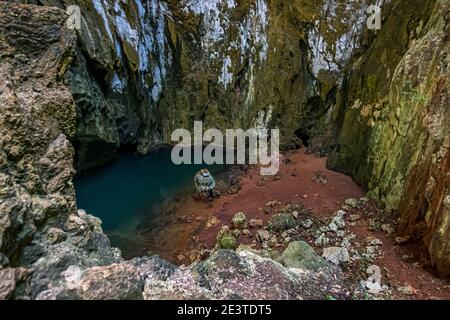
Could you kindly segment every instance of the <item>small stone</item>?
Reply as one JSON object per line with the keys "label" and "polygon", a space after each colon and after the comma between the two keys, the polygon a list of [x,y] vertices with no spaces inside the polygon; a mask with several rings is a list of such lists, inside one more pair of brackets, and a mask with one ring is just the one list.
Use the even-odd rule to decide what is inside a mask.
{"label": "small stone", "polygon": [[406,284],[408,285],[402,286],[397,288],[397,291],[403,294],[408,295],[415,295],[417,292],[417,290],[410,285]]}
{"label": "small stone", "polygon": [[375,282],[373,282],[368,280],[364,282],[364,284],[365,288],[369,290],[367,291],[371,294],[376,295],[380,293],[383,289],[380,284],[381,283]]}
{"label": "small stone", "polygon": [[52,227],[47,230],[47,239],[53,244],[60,242],[66,239],[66,235],[64,231],[61,229]]}
{"label": "small stone", "polygon": [[306,229],[310,229],[312,227],[313,223],[314,222],[310,219],[306,219],[306,220],[301,221],[301,223],[300,223],[302,227]]}
{"label": "small stone", "polygon": [[256,237],[259,242],[262,243],[266,241],[269,241],[271,237],[270,233],[266,230],[259,230],[257,233]]}
{"label": "small stone", "polygon": [[241,236],[242,232],[240,230],[236,229],[235,228],[232,232],[232,233],[235,238],[239,238]]}
{"label": "small stone", "polygon": [[344,218],[347,213],[345,211],[341,210],[339,210],[333,218],[330,224],[330,225],[333,224],[339,229],[341,229],[345,228],[346,224],[345,223]]}
{"label": "small stone", "polygon": [[283,242],[284,240],[284,243],[288,244],[288,243],[292,242],[293,239],[292,238],[288,236],[289,237],[284,238]]}
{"label": "small stone", "polygon": [[227,226],[223,226],[217,235],[217,246],[222,249],[227,249],[234,250],[238,247],[238,243],[236,239],[231,232],[229,227]]}
{"label": "small stone", "polygon": [[395,229],[392,225],[386,224],[382,224],[381,227],[382,231],[383,231],[389,235],[393,234],[395,233]]}
{"label": "small stone", "polygon": [[273,207],[277,205],[278,203],[278,201],[274,200],[275,201],[271,201],[265,204],[266,207]]}
{"label": "small stone", "polygon": [[382,246],[383,244],[383,242],[379,239],[375,237],[371,236],[368,236],[366,240],[369,245],[374,246]]}
{"label": "small stone", "polygon": [[179,262],[183,262],[186,258],[183,254],[179,254],[178,256],[177,254],[177,259]]}
{"label": "small stone", "polygon": [[328,238],[323,234],[322,234],[316,239],[315,244],[318,247],[323,247],[327,246],[330,242],[330,239]]}
{"label": "small stone", "polygon": [[322,257],[336,265],[337,265],[348,262],[350,258],[348,250],[346,248],[338,247],[328,247],[330,248],[325,248],[323,251]]}
{"label": "small stone", "polygon": [[199,251],[197,250],[192,250],[191,252],[190,250],[189,257],[190,261],[194,261],[199,259],[200,255]]}
{"label": "small stone", "polygon": [[275,215],[271,218],[271,219],[268,224],[269,229],[273,231],[280,232],[290,229],[295,228],[298,224],[297,220],[290,214],[288,213],[280,213]]}
{"label": "small stone", "polygon": [[232,219],[232,225],[237,229],[243,229],[247,227],[247,218],[244,212],[239,212],[235,214]]}
{"label": "small stone", "polygon": [[235,250],[238,246],[238,243],[236,239],[233,235],[225,234],[227,235],[223,235],[218,241],[218,244],[221,249]]}
{"label": "small stone", "polygon": [[356,214],[352,214],[350,215],[348,220],[351,222],[356,222],[360,220],[361,219],[360,215]]}
{"label": "small stone", "polygon": [[358,200],[353,198],[349,198],[344,201],[346,205],[347,205],[354,208],[358,206]]}
{"label": "small stone", "polygon": [[395,240],[396,244],[401,245],[406,244],[410,239],[410,237],[408,236],[398,236],[394,238],[396,239]]}
{"label": "small stone", "polygon": [[262,227],[264,224],[263,220],[257,219],[252,219],[249,221],[249,225],[251,228],[255,228]]}
{"label": "small stone", "polygon": [[296,220],[297,218],[298,220],[299,214],[299,212],[297,211],[293,211],[292,214]]}
{"label": "small stone", "polygon": [[221,223],[220,222],[220,221],[217,217],[213,216],[209,218],[207,222],[206,227],[208,229],[216,226]]}
{"label": "small stone", "polygon": [[252,234],[248,229],[244,229],[242,232],[244,236],[251,237],[252,235]]}

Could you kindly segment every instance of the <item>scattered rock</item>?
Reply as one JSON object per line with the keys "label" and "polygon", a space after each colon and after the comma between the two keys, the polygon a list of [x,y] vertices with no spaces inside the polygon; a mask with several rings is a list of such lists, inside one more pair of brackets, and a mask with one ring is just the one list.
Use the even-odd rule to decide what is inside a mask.
{"label": "scattered rock", "polygon": [[235,214],[232,219],[232,224],[234,228],[239,229],[245,229],[247,226],[247,218],[244,212],[239,212]]}
{"label": "scattered rock", "polygon": [[360,215],[356,214],[352,214],[350,215],[348,220],[351,222],[356,222],[360,220],[361,219]]}
{"label": "scattered rock", "polygon": [[222,249],[225,249],[234,250],[238,247],[238,243],[236,239],[231,232],[228,226],[223,226],[217,235],[217,246]]}
{"label": "scattered rock", "polygon": [[315,244],[318,247],[324,247],[330,244],[330,239],[324,234],[320,234],[318,238],[316,239]]}
{"label": "scattered rock", "polygon": [[405,285],[397,288],[397,291],[403,294],[408,295],[413,295],[417,294],[417,290],[415,288],[408,284]]}
{"label": "scattered rock", "polygon": [[396,237],[395,238],[395,243],[399,245],[403,245],[408,243],[409,242],[411,238],[408,236],[398,236]]}
{"label": "scattered rock", "polygon": [[317,174],[312,178],[312,181],[319,183],[323,185],[326,185],[328,182],[327,177],[319,173],[315,173]]}
{"label": "scattered rock", "polygon": [[271,236],[271,234],[266,230],[258,230],[257,234],[256,235],[256,239],[260,242],[262,243],[267,241],[270,240]]}
{"label": "scattered rock", "polygon": [[263,220],[259,219],[251,219],[249,222],[249,226],[252,228],[258,228],[263,226],[264,224]]}
{"label": "scattered rock", "polygon": [[297,268],[309,270],[317,270],[329,266],[328,262],[324,259],[316,254],[313,248],[303,241],[296,241],[294,242],[290,242],[288,246],[283,252],[281,256],[280,261],[283,265],[289,268]]}
{"label": "scattered rock", "polygon": [[219,223],[220,225],[220,220],[216,217],[215,216],[211,216],[208,220],[206,226],[207,229],[212,228],[218,225]]}
{"label": "scattered rock", "polygon": [[341,210],[339,210],[333,218],[330,224],[330,225],[333,224],[339,229],[341,229],[345,228],[346,224],[345,223],[344,218],[347,213],[345,211]]}
{"label": "scattered rock", "polygon": [[371,246],[382,246],[383,244],[383,242],[379,239],[373,236],[369,236],[366,238],[366,242]]}
{"label": "scattered rock", "polygon": [[344,201],[346,205],[350,206],[350,207],[354,208],[358,207],[358,200],[353,198],[349,198]]}
{"label": "scattered rock", "polygon": [[279,213],[281,214],[277,214],[272,217],[268,224],[269,229],[273,231],[280,232],[290,229],[295,228],[298,224],[297,220],[296,220],[292,214],[288,213]]}
{"label": "scattered rock", "polygon": [[328,247],[330,248],[325,248],[323,251],[322,257],[336,265],[338,265],[343,264],[348,262],[350,258],[349,253],[347,249],[342,247]]}
{"label": "scattered rock", "polygon": [[395,233],[395,229],[392,225],[388,224],[382,224],[381,226],[381,230],[382,230],[389,235],[391,235]]}
{"label": "scattered rock", "polygon": [[304,219],[306,220],[302,220],[300,223],[301,226],[306,229],[310,229],[313,225],[314,224],[312,220],[310,219]]}

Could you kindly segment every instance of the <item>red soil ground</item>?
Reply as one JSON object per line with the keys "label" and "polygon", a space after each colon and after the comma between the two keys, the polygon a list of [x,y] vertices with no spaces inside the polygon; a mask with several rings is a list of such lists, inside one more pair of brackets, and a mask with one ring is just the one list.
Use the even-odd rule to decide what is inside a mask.
{"label": "red soil ground", "polygon": [[[189,264],[190,258],[195,259],[195,249],[202,247],[209,250],[215,246],[217,233],[222,225],[229,225],[234,214],[243,211],[249,219],[262,219],[265,225],[272,216],[262,210],[268,202],[277,201],[283,204],[300,204],[306,207],[314,217],[328,218],[339,210],[347,198],[361,198],[366,194],[350,177],[326,169],[326,158],[320,158],[297,151],[288,156],[281,162],[279,176],[264,179],[260,176],[258,168],[252,168],[241,177],[241,191],[234,195],[224,195],[210,203],[195,201],[190,196],[181,198],[171,209],[170,219],[166,221],[162,232],[152,236],[150,249],[172,262]],[[439,279],[413,261],[418,258],[416,249],[406,246],[400,247],[395,244],[394,235],[388,235],[381,231],[371,231],[366,217],[361,213],[362,219],[348,228],[361,240],[371,235],[380,239],[383,243],[383,256],[374,262],[381,267],[386,281],[395,287],[410,284],[414,289],[414,294],[409,296],[398,296],[411,299],[450,298],[450,286],[448,281]],[[206,229],[207,220],[214,216],[221,221],[218,225]],[[326,177],[328,183],[322,184],[311,179],[319,174]],[[241,243],[251,243],[255,238],[241,237]],[[412,261],[404,262],[405,253],[415,257]]]}

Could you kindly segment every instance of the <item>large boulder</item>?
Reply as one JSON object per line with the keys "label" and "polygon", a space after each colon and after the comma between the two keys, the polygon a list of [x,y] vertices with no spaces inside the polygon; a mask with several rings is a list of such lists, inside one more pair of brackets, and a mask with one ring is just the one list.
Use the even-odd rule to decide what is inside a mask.
{"label": "large boulder", "polygon": [[289,243],[288,247],[284,250],[279,260],[285,267],[290,268],[296,268],[308,270],[318,270],[322,268],[329,268],[330,264],[323,258],[317,255],[314,249],[305,242],[303,241],[297,241]]}

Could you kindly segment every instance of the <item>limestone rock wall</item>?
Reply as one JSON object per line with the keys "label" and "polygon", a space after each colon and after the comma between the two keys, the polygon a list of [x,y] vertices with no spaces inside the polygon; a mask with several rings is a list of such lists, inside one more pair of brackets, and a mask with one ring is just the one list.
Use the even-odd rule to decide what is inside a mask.
{"label": "limestone rock wall", "polygon": [[353,176],[355,180],[368,188],[371,196],[382,201],[388,208],[398,209],[400,220],[399,233],[422,239],[429,250],[432,261],[443,275],[449,275],[449,249],[450,239],[448,201],[449,195],[450,114],[449,85],[449,17],[450,3],[446,1],[393,1],[383,23],[383,27],[366,52],[354,61],[346,74],[344,84],[338,98],[338,106],[334,116],[339,124],[337,146],[329,161],[329,166]]}
{"label": "limestone rock wall", "polygon": [[204,120],[205,126],[222,129],[252,127],[258,119],[268,117],[269,126],[281,129],[284,142],[296,133],[308,139],[320,133],[325,129],[344,67],[354,49],[358,48],[361,35],[364,31],[366,10],[371,1],[348,1],[326,0],[322,1],[300,0],[291,1],[269,0],[222,1],[174,0],[87,1],[48,0],[40,2],[46,5],[64,8],[74,4],[80,5],[82,17],[75,62],[67,74],[65,82],[69,86],[77,105],[77,130],[73,141],[77,151],[76,166],[81,169],[99,165],[113,157],[120,146],[129,146],[145,153],[157,144],[170,142],[170,134],[176,128],[192,128],[194,120]]}

